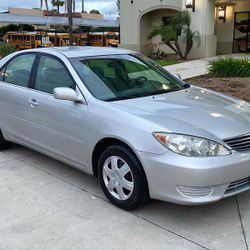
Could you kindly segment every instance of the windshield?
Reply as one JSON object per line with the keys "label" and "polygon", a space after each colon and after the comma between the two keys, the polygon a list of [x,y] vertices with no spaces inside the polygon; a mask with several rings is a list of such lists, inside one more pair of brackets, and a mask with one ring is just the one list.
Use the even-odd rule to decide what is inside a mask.
{"label": "windshield", "polygon": [[107,35],[107,39],[114,39],[114,35]]}
{"label": "windshield", "polygon": [[141,55],[120,55],[90,58],[79,58],[71,60],[73,66],[84,83],[93,96],[100,100],[107,101],[111,101],[134,98],[153,95],[160,94],[183,89],[186,87],[181,81],[171,75],[157,64]]}

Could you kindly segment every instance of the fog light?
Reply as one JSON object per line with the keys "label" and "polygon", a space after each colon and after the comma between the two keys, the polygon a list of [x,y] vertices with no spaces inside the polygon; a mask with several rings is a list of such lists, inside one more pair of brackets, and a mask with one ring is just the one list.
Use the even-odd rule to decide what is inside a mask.
{"label": "fog light", "polygon": [[178,192],[184,196],[189,197],[205,197],[211,195],[212,191],[213,191],[213,187],[195,187],[181,186],[177,186],[177,190],[180,191]]}

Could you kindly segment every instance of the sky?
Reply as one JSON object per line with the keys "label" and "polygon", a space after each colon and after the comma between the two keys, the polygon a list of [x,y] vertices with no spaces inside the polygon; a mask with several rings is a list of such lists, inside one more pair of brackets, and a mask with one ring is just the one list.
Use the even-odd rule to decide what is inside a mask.
{"label": "sky", "polygon": [[[90,10],[95,9],[99,10],[103,15],[104,15],[105,19],[115,19],[117,16],[117,11],[116,0],[85,0],[85,10],[89,12]],[[40,6],[40,0],[0,0],[0,11],[5,11],[9,8],[7,7],[34,8],[39,8]],[[76,11],[81,11],[81,0],[76,0]],[[50,1],[52,0],[48,0],[48,3],[52,2]],[[65,8],[60,9],[63,11],[64,9]],[[51,4],[49,7],[51,8]]]}

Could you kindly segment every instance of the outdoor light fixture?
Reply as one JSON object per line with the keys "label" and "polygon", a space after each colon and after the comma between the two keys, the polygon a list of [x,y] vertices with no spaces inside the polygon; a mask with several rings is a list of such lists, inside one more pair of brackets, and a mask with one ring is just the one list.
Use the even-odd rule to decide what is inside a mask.
{"label": "outdoor light fixture", "polygon": [[226,19],[226,6],[222,6],[218,7],[218,18],[219,20],[223,20],[225,23]]}
{"label": "outdoor light fixture", "polygon": [[186,8],[188,9],[192,9],[194,13],[195,9],[195,0],[186,0]]}

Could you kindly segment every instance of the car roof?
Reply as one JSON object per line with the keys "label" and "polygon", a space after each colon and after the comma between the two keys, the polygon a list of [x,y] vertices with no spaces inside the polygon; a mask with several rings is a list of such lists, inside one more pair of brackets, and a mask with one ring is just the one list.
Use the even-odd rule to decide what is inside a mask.
{"label": "car roof", "polygon": [[43,48],[35,49],[36,51],[45,52],[50,50],[50,52],[58,52],[64,55],[68,58],[91,57],[94,56],[105,56],[109,55],[128,54],[135,54],[136,52],[125,49],[118,48],[104,47],[81,46],[71,46],[73,47],[67,46],[69,47],[61,47]]}

